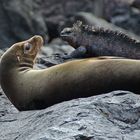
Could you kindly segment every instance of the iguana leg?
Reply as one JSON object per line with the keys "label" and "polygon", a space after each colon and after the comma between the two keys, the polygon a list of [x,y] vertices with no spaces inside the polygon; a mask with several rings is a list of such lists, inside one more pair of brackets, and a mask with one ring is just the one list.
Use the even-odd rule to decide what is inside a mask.
{"label": "iguana leg", "polygon": [[64,59],[77,58],[81,58],[85,56],[86,52],[87,52],[86,47],[82,46],[79,47],[71,53],[68,55],[63,56]]}

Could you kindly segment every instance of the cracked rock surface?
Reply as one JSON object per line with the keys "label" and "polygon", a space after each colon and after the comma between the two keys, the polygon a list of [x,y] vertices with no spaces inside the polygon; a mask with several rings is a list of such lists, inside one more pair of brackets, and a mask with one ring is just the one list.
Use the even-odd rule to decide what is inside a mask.
{"label": "cracked rock surface", "polygon": [[[60,103],[50,107],[43,110],[33,111],[26,111],[20,112],[12,105],[3,92],[0,87],[0,140],[139,140],[140,136],[140,96],[130,92],[124,91],[116,91],[109,93],[91,97],[87,98],[82,98]],[[37,62],[35,66],[37,68],[44,68],[64,62],[64,61],[61,57],[63,54],[71,52],[73,48],[69,46],[65,46],[61,40],[57,39],[46,47],[42,47],[42,49],[38,57]]]}
{"label": "cracked rock surface", "polygon": [[140,136],[140,96],[130,92],[124,91],[115,91],[110,93],[92,97],[86,98],[76,99],[58,104],[55,105],[43,110],[34,111],[14,112],[4,115],[0,116],[0,139],[3,140],[53,140],[113,140],[139,140]]}

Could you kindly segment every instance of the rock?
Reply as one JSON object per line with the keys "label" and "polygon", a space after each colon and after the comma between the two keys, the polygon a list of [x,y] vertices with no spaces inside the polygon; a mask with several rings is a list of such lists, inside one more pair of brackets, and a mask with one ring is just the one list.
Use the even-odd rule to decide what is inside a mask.
{"label": "rock", "polygon": [[46,38],[47,29],[46,26],[44,19],[42,15],[38,10],[39,8],[33,0],[23,0],[25,1],[19,0],[21,1],[13,0],[8,1],[2,0],[1,0],[0,5],[0,41],[0,46],[1,48],[10,47],[13,43],[27,39],[35,34],[39,34]]}
{"label": "rock", "polygon": [[133,0],[133,3],[130,5],[137,8],[140,9],[140,0]]}
{"label": "rock", "polygon": [[106,19],[112,23],[118,26],[135,33],[135,34],[140,35],[140,27],[139,29],[140,21],[140,10],[136,9],[132,7],[133,1],[129,2],[122,0],[104,0],[104,15],[105,19]]}
{"label": "rock", "polygon": [[18,111],[7,98],[3,92],[0,86],[0,117],[3,116],[8,115],[6,114],[11,114],[19,112]]}
{"label": "rock", "polygon": [[43,110],[33,111],[28,111],[9,114],[0,117],[0,138],[3,140],[14,140],[12,139],[21,140],[65,140],[63,139],[70,140],[97,140],[101,139],[106,140],[139,140],[140,134],[140,119],[139,121],[140,115],[140,96],[126,91],[116,91],[110,93],[91,97],[87,98],[77,99],[61,103],[48,108]]}

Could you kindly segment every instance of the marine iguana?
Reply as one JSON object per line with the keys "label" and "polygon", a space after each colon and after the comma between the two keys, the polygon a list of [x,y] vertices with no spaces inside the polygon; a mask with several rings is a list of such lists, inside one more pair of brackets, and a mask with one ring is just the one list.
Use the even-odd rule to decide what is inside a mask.
{"label": "marine iguana", "polygon": [[123,33],[116,31],[109,30],[102,28],[92,27],[94,26],[83,25],[81,21],[78,21],[72,25],[74,26],[70,28],[65,28],[62,30],[60,35],[63,40],[67,41],[70,45],[76,49],[69,55],[65,55],[64,58],[80,58],[84,57],[103,56],[116,56],[134,59],[140,59],[140,41],[135,40],[131,38]]}

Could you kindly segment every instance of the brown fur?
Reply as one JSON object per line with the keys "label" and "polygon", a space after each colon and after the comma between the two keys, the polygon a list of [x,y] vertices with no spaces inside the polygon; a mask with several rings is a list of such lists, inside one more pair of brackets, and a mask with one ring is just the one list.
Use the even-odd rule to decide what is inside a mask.
{"label": "brown fur", "polygon": [[[128,90],[136,93],[140,93],[140,86],[139,88],[140,80],[140,61],[137,60],[121,59],[107,57],[95,58],[76,60],[62,64],[51,67],[47,69],[37,70],[33,69],[34,60],[38,51],[42,45],[42,38],[39,36],[35,36],[28,40],[14,44],[10,49],[5,52],[1,59],[0,68],[1,66],[0,78],[1,76],[1,84],[2,88],[7,96],[15,106],[17,108],[20,110],[43,109],[57,103],[64,101],[70,100],[75,98],[84,97],[100,94],[108,92],[115,90]],[[25,51],[25,47],[27,46],[27,43],[33,46],[30,49]]]}

